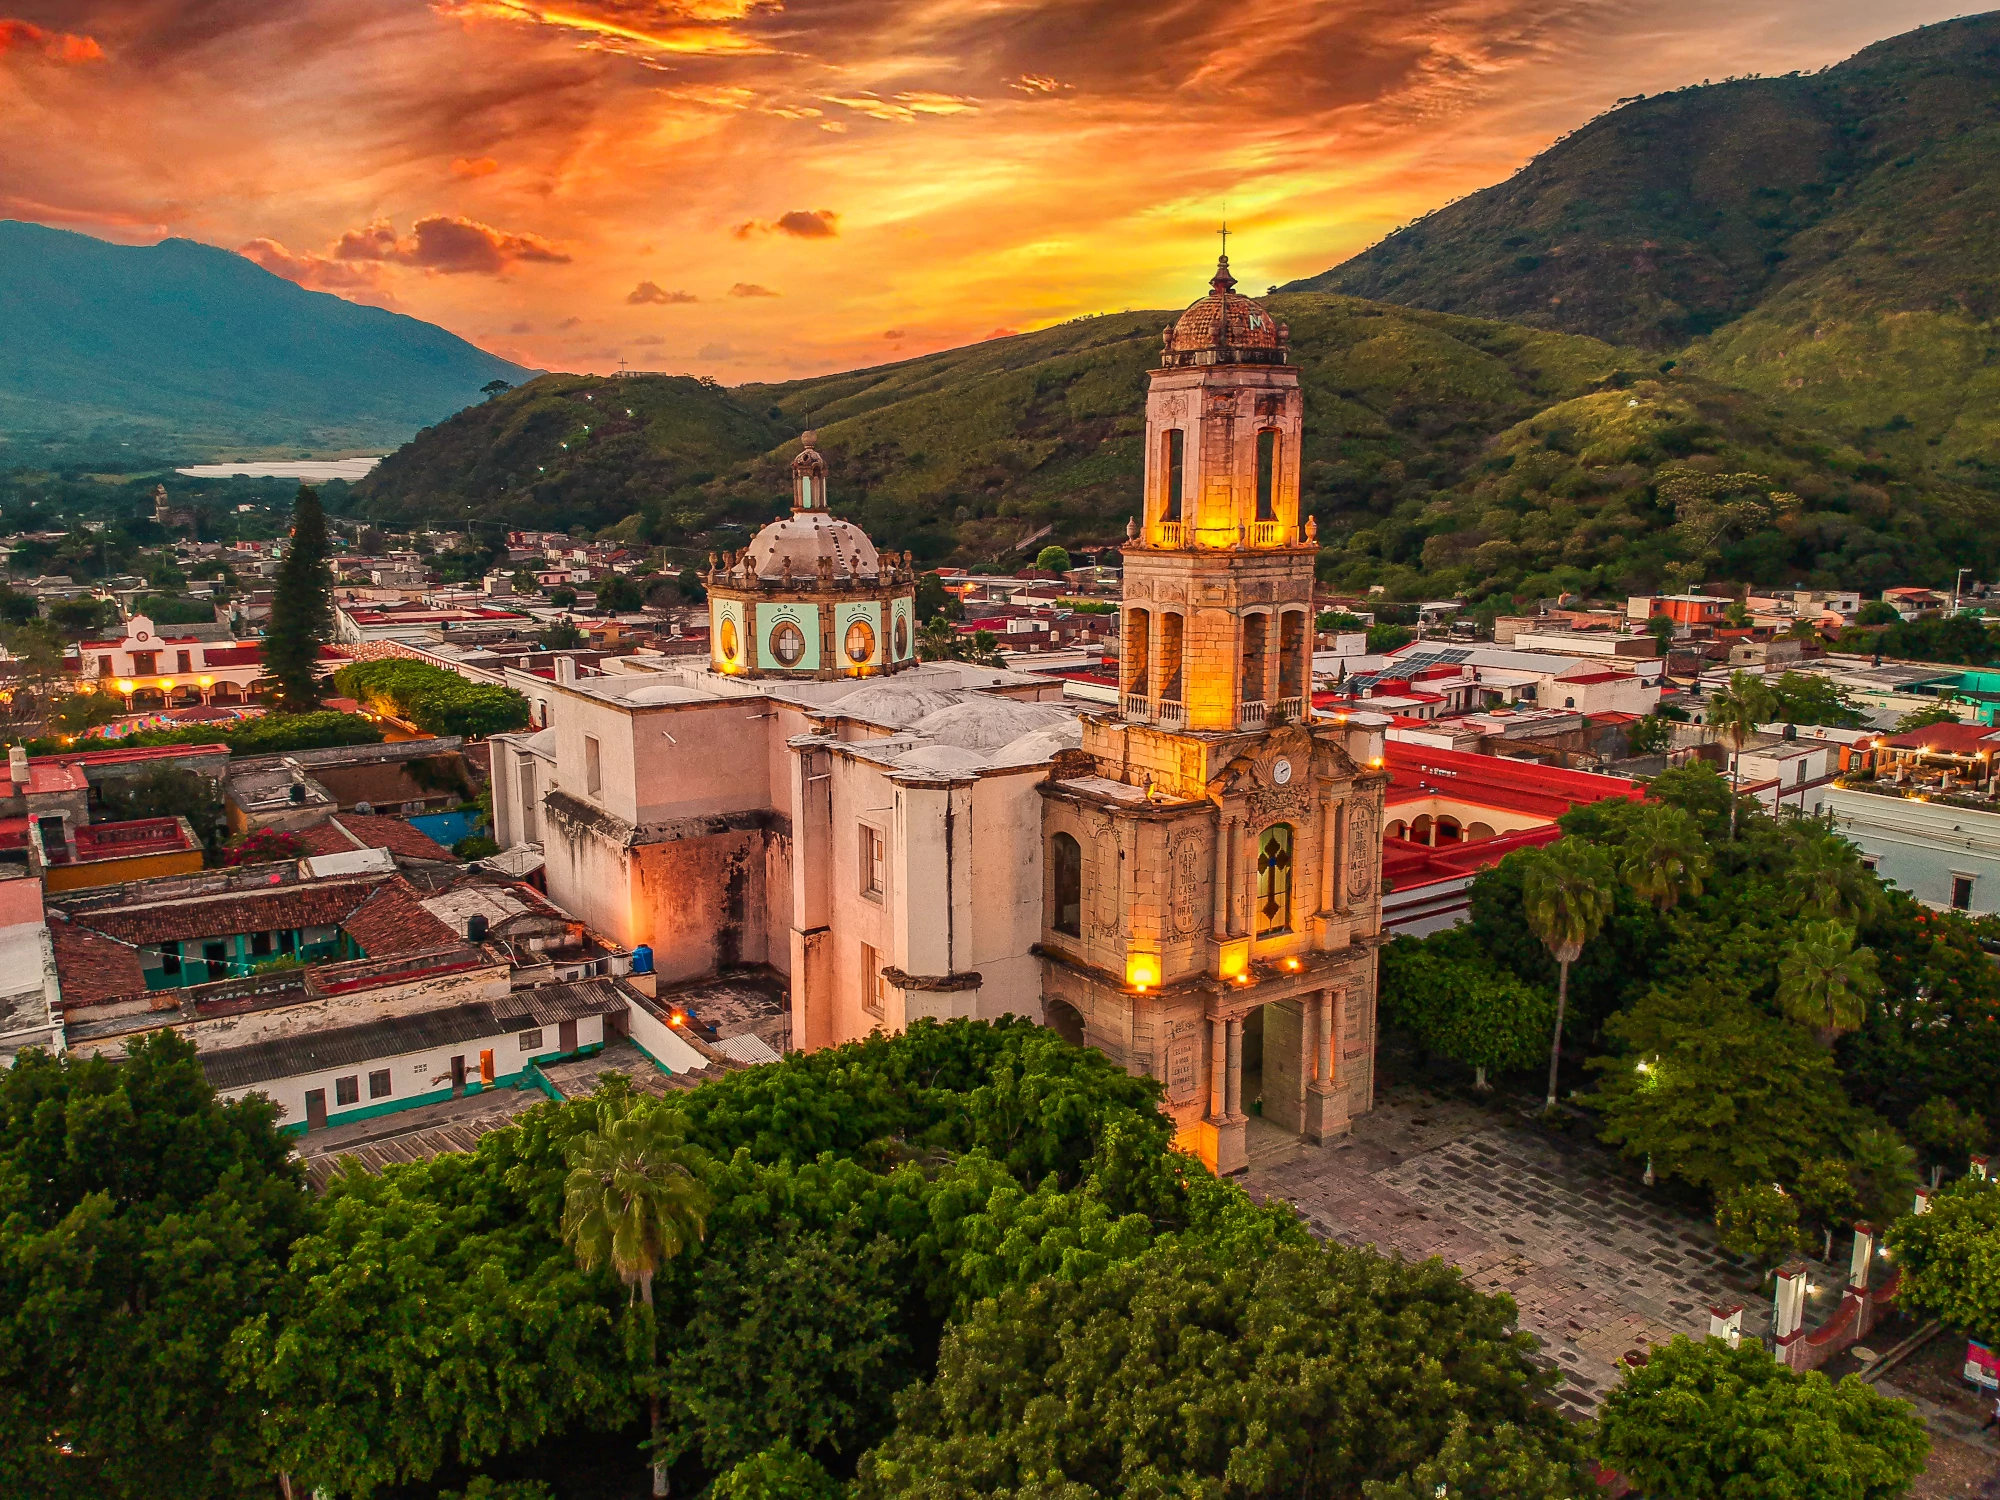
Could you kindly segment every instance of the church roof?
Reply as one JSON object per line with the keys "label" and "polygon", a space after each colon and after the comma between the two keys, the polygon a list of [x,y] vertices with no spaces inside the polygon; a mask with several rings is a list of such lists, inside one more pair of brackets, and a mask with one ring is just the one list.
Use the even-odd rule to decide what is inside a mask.
{"label": "church roof", "polygon": [[1261,304],[1234,291],[1236,283],[1225,256],[1220,257],[1209,295],[1192,304],[1164,334],[1166,365],[1249,363],[1286,363],[1290,330]]}
{"label": "church roof", "polygon": [[829,560],[834,579],[877,578],[881,571],[878,551],[865,532],[852,523],[815,510],[798,511],[768,524],[758,532],[747,551],[750,564],[759,580],[780,580],[788,569],[794,579],[806,585],[816,578],[822,558]]}

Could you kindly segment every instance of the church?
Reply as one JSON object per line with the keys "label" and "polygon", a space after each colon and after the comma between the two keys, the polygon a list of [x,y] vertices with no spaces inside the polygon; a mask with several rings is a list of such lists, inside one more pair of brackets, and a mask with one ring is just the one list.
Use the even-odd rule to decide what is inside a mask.
{"label": "church", "polygon": [[1119,698],[1116,707],[1065,703],[1060,680],[916,655],[915,566],[832,513],[826,464],[809,432],[792,466],[792,511],[709,567],[710,657],[705,666],[671,658],[625,657],[532,686],[538,730],[493,740],[496,831],[503,845],[539,844],[551,897],[608,936],[652,948],[662,983],[760,963],[787,976],[794,1047],[823,1048],[921,1018],[1029,1016],[1161,1083],[1182,1144],[1222,1173],[1244,1167],[1250,1117],[1318,1142],[1372,1105],[1385,718],[1366,713],[1316,718],[1310,704],[1315,525],[1299,511],[1303,399],[1284,324],[1236,290],[1224,257],[1205,295],[1168,327],[1146,397],[1144,484],[1124,549]]}

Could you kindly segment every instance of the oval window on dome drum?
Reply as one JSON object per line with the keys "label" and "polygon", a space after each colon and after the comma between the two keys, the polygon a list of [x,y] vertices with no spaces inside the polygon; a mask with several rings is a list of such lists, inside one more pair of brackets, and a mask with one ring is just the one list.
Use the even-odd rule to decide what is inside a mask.
{"label": "oval window on dome drum", "polygon": [[769,648],[772,655],[781,665],[788,667],[794,666],[802,659],[806,649],[806,639],[799,627],[791,621],[782,621],[773,628],[769,640]]}
{"label": "oval window on dome drum", "polygon": [[896,658],[901,659],[909,655],[909,628],[907,619],[899,614],[894,623],[894,650]]}
{"label": "oval window on dome drum", "polygon": [[721,622],[718,634],[719,654],[725,662],[734,663],[738,657],[740,646],[739,637],[735,621],[725,617]]}
{"label": "oval window on dome drum", "polygon": [[850,625],[844,636],[844,650],[849,660],[856,664],[865,663],[872,659],[875,651],[875,634],[871,626],[865,621],[855,620]]}

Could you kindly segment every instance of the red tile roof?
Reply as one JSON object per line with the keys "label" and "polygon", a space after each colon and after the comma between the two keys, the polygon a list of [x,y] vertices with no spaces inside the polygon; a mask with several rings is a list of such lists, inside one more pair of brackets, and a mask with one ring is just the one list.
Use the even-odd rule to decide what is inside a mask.
{"label": "red tile roof", "polygon": [[1384,745],[1384,758],[1393,779],[1385,802],[1391,806],[1439,794],[1470,804],[1539,815],[1552,821],[1576,805],[1614,798],[1641,800],[1645,794],[1639,784],[1622,778],[1567,770],[1492,756],[1430,748],[1392,739]]}
{"label": "red tile roof", "polygon": [[164,901],[146,906],[78,911],[74,920],[112,939],[137,945],[294,928],[344,925],[349,916],[376,890],[377,882],[348,881],[285,886],[258,893]]}
{"label": "red tile roof", "polygon": [[317,856],[370,848],[385,848],[394,856],[420,860],[451,861],[452,853],[404,820],[387,816],[344,813],[298,831],[297,835],[308,855]]}
{"label": "red tile roof", "polygon": [[1633,680],[1630,674],[1613,671],[1599,671],[1558,677],[1558,681],[1573,685],[1591,685],[1616,681]]}
{"label": "red tile roof", "polygon": [[371,959],[433,951],[462,941],[449,927],[422,907],[414,890],[399,878],[387,881],[341,925]]}
{"label": "red tile roof", "polygon": [[48,923],[64,1006],[68,1009],[108,1003],[142,996],[147,992],[144,976],[135,948],[69,921],[63,913],[50,911]]}

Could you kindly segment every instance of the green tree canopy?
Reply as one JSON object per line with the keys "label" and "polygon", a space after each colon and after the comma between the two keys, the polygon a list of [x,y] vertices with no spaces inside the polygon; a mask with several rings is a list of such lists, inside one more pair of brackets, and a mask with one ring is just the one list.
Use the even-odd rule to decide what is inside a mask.
{"label": "green tree canopy", "polygon": [[1567,1002],[1569,969],[1590,939],[1594,938],[1614,909],[1614,868],[1603,848],[1576,836],[1565,836],[1551,845],[1523,850],[1507,858],[1520,866],[1522,907],[1528,927],[1559,966],[1559,981],[1548,1078],[1547,1107],[1552,1111],[1556,1105],[1562,1031]]}
{"label": "green tree canopy", "polygon": [[1384,1018],[1411,1031],[1425,1049],[1477,1069],[1478,1086],[1484,1087],[1487,1068],[1507,1070],[1527,1067],[1538,1059],[1554,1020],[1553,997],[1480,954],[1469,934],[1460,933],[1452,944],[1399,938],[1383,952],[1381,978],[1381,1002]]}
{"label": "green tree canopy", "polygon": [[336,686],[347,695],[435,734],[479,738],[525,728],[530,720],[527,699],[517,691],[491,684],[476,683],[453,672],[405,658],[386,658],[343,666],[335,675]]}
{"label": "green tree canopy", "polygon": [[2000,1338],[2000,1185],[1968,1175],[1933,1196],[1929,1213],[1901,1215],[1892,1222],[1882,1241],[1901,1269],[1897,1305],[1914,1317],[1932,1317],[1987,1343]]}
{"label": "green tree canopy", "polygon": [[1757,1010],[1734,993],[1700,981],[1683,991],[1654,989],[1632,1009],[1613,1018],[1605,1030],[1623,1048],[1620,1057],[1595,1059],[1589,1065],[1603,1075],[1594,1099],[1605,1121],[1600,1135],[1635,1158],[1651,1157],[1656,1171],[1716,1192],[1750,1182],[1791,1181],[1804,1161],[1826,1155],[1849,1111],[1831,1058],[1800,1029]]}
{"label": "green tree canopy", "polygon": [[1407,1264],[1333,1246],[1289,1246],[1250,1261],[1217,1258],[1197,1246],[1164,1245],[1078,1281],[1046,1279],[982,1302],[946,1334],[935,1378],[915,1385],[899,1400],[896,1432],[862,1461],[861,1497],[976,1494],[996,1497],[1224,1494],[1250,1499],[1352,1493],[1366,1482],[1394,1483],[1418,1465],[1441,1460],[1461,1422],[1481,1437],[1499,1432],[1544,1473],[1562,1477],[1548,1497],[1584,1491],[1573,1432],[1535,1398],[1550,1377],[1527,1358],[1529,1340],[1511,1331],[1512,1305],[1477,1297],[1442,1263]]}
{"label": "green tree canopy", "polygon": [[1769,689],[1773,702],[1773,722],[1806,726],[1821,725],[1848,728],[1865,727],[1867,720],[1842,687],[1821,674],[1787,671]]}
{"label": "green tree canopy", "polygon": [[1664,1500],[1896,1500],[1922,1469],[1930,1448],[1924,1421],[1907,1403],[1889,1399],[1853,1375],[1836,1385],[1817,1371],[1801,1375],[1778,1363],[1754,1340],[1732,1349],[1721,1340],[1675,1339],[1627,1376],[1606,1398],[1600,1414],[1599,1451],[1603,1461],[1648,1495]]}
{"label": "green tree canopy", "polygon": [[1066,549],[1058,545],[1044,546],[1035,559],[1035,567],[1037,571],[1064,573],[1071,571],[1073,565],[1070,555]]}
{"label": "green tree canopy", "polygon": [[193,1047],[169,1030],[140,1037],[124,1062],[24,1051],[0,1077],[0,1493],[16,1496],[157,1496],[172,1500],[267,1496],[275,1466],[265,1448],[257,1394],[235,1388],[226,1362],[230,1339],[242,1320],[283,1311],[294,1292],[285,1275],[287,1247],[311,1222],[311,1206],[268,1101],[222,1103],[205,1081]]}

